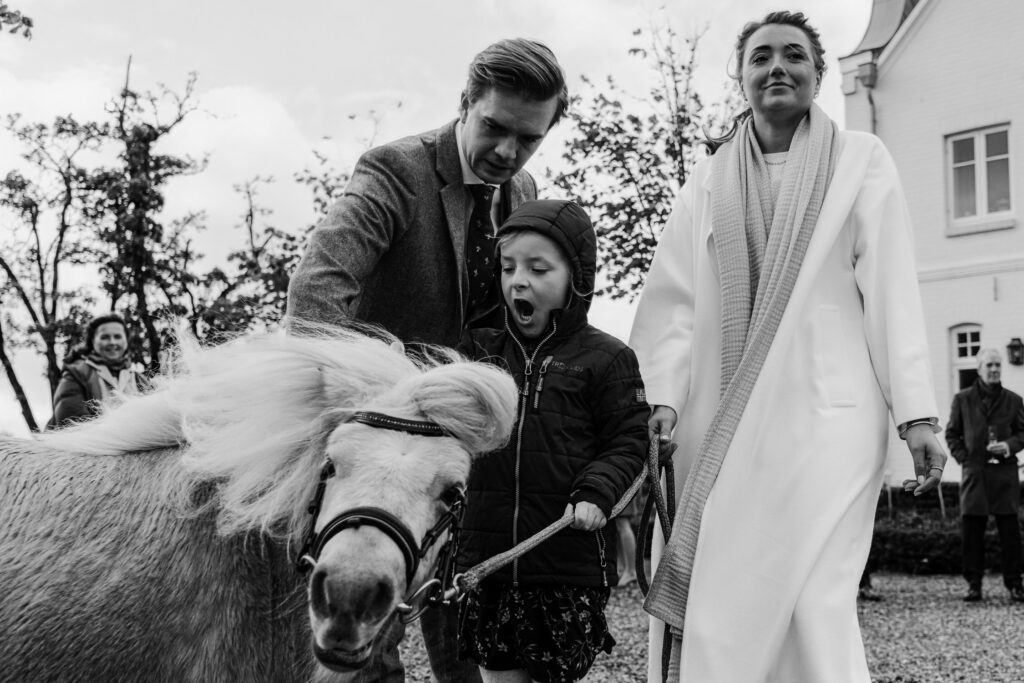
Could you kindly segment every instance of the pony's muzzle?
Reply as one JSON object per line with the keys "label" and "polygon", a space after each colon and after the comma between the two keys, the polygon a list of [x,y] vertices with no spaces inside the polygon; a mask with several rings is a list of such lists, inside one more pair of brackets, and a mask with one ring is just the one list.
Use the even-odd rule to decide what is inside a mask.
{"label": "pony's muzzle", "polygon": [[329,636],[331,640],[347,640],[349,636],[338,628],[343,624],[376,624],[384,620],[392,610],[396,596],[396,590],[392,579],[382,574],[363,575],[358,577],[348,576],[342,577],[329,571],[321,562],[313,571],[309,586],[309,604],[314,617],[324,623],[333,625],[324,635]]}

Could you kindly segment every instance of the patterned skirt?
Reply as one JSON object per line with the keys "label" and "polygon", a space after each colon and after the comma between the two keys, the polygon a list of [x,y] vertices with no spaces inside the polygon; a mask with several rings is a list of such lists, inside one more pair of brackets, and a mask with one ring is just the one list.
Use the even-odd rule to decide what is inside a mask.
{"label": "patterned skirt", "polygon": [[542,683],[571,683],[582,679],[590,669],[599,651],[610,653],[615,642],[609,632],[604,612],[610,593],[608,588],[556,585],[536,586],[517,589],[505,584],[483,582],[476,591],[467,595],[460,608],[459,649],[460,658],[472,661],[486,669],[501,670],[525,669],[533,679]]}

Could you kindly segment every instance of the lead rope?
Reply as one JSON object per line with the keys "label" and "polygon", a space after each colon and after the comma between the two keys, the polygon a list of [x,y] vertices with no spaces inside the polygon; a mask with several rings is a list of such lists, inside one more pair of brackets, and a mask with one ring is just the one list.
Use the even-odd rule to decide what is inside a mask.
{"label": "lead rope", "polygon": [[[676,502],[674,468],[671,456],[675,448],[670,449],[660,463],[664,471],[666,492],[662,495],[659,472],[659,452],[657,446],[658,438],[652,440],[646,469],[651,482],[651,494],[645,502],[641,517],[635,557],[637,579],[641,592],[646,596],[651,588],[645,574],[644,559],[647,547],[648,530],[652,522],[652,512],[656,509],[665,542],[670,538],[672,522],[676,512]],[[672,651],[671,627],[666,623],[663,631],[662,652],[662,681],[667,683]]]}
{"label": "lead rope", "polygon": [[[561,518],[510,549],[486,560],[453,578],[453,585],[444,592],[444,600],[460,600],[466,594],[476,589],[483,579],[531,550],[562,530],[570,526],[574,519],[573,508],[568,508]],[[641,472],[612,509],[610,519],[619,515],[640,489],[646,479],[650,479],[652,496],[660,501],[658,505],[659,515],[674,512],[674,484],[670,457],[661,465],[665,468],[671,506],[667,506],[661,494],[658,448],[658,439],[652,439],[646,469]],[[643,586],[648,585],[644,575],[642,547],[638,545],[637,557],[638,579],[643,578]],[[649,499],[642,518],[650,522],[650,501]],[[663,530],[670,529],[671,520],[662,519]],[[646,537],[646,529],[642,520],[641,536]]]}

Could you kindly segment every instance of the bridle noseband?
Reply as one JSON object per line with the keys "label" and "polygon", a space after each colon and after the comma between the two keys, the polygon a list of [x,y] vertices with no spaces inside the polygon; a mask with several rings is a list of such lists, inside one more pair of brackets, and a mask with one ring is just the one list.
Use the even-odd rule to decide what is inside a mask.
{"label": "bridle noseband", "polygon": [[[314,495],[307,509],[311,516],[304,543],[295,567],[302,574],[314,568],[325,545],[342,530],[367,525],[377,527],[398,546],[404,557],[406,572],[406,586],[410,587],[419,567],[420,561],[444,533],[448,531],[448,540],[439,552],[437,571],[434,578],[424,583],[398,608],[403,621],[409,622],[417,618],[427,606],[414,607],[415,602],[425,600],[428,605],[440,604],[443,600],[444,587],[454,574],[465,494],[461,489],[453,489],[446,511],[432,528],[428,530],[419,544],[406,524],[393,514],[381,508],[368,506],[343,511],[329,521],[319,533],[314,530],[320,511],[327,482],[336,472],[331,459],[325,459]],[[359,411],[352,414],[348,420],[374,427],[424,436],[440,437],[449,435],[435,422],[410,420],[380,413]]]}

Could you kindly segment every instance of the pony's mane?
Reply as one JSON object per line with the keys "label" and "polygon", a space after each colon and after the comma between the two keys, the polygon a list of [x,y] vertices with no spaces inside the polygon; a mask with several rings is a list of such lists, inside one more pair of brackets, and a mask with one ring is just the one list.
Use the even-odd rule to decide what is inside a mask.
{"label": "pony's mane", "polygon": [[120,454],[172,446],[181,447],[181,461],[197,482],[218,481],[219,526],[225,533],[253,529],[277,535],[290,535],[300,530],[308,517],[305,510],[328,436],[353,410],[387,410],[396,414],[435,420],[472,453],[494,449],[506,439],[515,419],[515,388],[509,376],[487,365],[463,362],[455,352],[437,347],[415,359],[406,355],[398,341],[386,333],[322,327],[302,330],[301,336],[282,332],[243,336],[218,346],[202,347],[188,336],[181,339],[179,360],[170,374],[159,379],[154,393],[126,401],[90,422],[38,437],[44,444],[67,451],[98,455]]}

